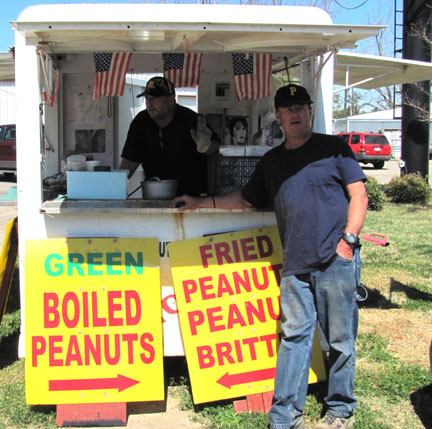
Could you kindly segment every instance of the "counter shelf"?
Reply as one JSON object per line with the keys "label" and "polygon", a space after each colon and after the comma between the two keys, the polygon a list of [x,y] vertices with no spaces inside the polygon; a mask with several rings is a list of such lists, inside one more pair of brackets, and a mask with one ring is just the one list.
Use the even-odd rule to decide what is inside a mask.
{"label": "counter shelf", "polygon": [[[78,212],[93,212],[140,213],[178,213],[178,208],[169,208],[170,200],[147,200],[137,199],[135,200],[51,200],[43,202],[40,208],[40,213],[45,214],[54,215]],[[253,208],[239,209],[199,208],[193,212],[202,213],[225,213],[229,212],[234,213],[244,213],[262,211]]]}

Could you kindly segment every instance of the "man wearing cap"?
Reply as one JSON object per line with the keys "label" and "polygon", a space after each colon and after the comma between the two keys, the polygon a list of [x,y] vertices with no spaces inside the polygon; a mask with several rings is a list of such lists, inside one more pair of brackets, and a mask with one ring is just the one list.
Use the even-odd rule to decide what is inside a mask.
{"label": "man wearing cap", "polygon": [[336,136],[313,133],[311,127],[312,112],[311,107],[312,101],[305,87],[290,84],[279,89],[275,96],[276,118],[285,133],[285,142],[265,154],[257,166],[250,180],[242,190],[216,197],[194,198],[186,195],[173,200],[173,206],[179,202],[185,203],[181,211],[194,209],[198,207],[239,208],[255,207],[259,208],[274,207],[284,253],[280,293],[282,338],[278,354],[273,402],[270,414],[271,429],[306,428],[302,413],[306,399],[314,333],[318,321],[329,345],[328,391],[325,400],[326,414],[315,429],[342,429],[354,426],[353,411],[356,405],[353,388],[355,364],[355,341],[357,332],[358,312],[356,297],[359,270],[358,237],[365,218],[368,202],[364,182],[366,178],[348,145]]}
{"label": "man wearing cap", "polygon": [[144,96],[146,101],[146,110],[139,112],[130,125],[126,141],[121,155],[122,160],[119,168],[129,170],[129,179],[141,163],[147,179],[156,176],[162,179],[178,179],[178,194],[185,193],[197,196],[207,192],[207,170],[205,153],[211,144],[212,132],[198,119],[198,115],[193,111],[176,103],[174,86],[170,80],[158,76],[152,78],[148,81],[144,91],[136,97]]}

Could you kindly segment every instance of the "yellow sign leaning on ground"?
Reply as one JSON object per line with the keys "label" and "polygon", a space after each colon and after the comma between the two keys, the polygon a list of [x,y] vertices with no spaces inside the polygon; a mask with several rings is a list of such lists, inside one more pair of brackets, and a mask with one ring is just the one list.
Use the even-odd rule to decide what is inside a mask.
{"label": "yellow sign leaning on ground", "polygon": [[[283,255],[279,236],[276,226],[259,229],[223,234],[169,244],[170,260],[181,329],[195,404],[238,397],[274,390],[274,379],[278,344],[279,292],[279,282]],[[326,378],[319,344],[315,342],[309,382]]]}
{"label": "yellow sign leaning on ground", "polygon": [[26,310],[25,318],[26,348],[26,399],[28,404],[65,404],[164,400],[162,327],[161,320],[161,295],[158,248],[158,239],[76,238],[29,240],[25,242]]}

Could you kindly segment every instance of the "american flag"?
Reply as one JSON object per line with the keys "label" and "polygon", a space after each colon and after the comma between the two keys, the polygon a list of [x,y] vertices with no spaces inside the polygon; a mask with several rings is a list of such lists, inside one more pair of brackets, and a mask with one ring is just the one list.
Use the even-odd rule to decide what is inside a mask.
{"label": "american flag", "polygon": [[176,88],[185,87],[194,87],[199,84],[200,76],[200,70],[202,58],[202,53],[163,53],[164,77],[170,80]]}
{"label": "american flag", "polygon": [[236,93],[238,102],[242,99],[258,99],[270,96],[270,83],[272,58],[271,54],[261,53],[250,54],[240,53],[232,54],[233,69]]}
{"label": "american flag", "polygon": [[103,96],[122,96],[124,92],[125,82],[125,76],[128,71],[132,53],[93,53],[96,71],[95,80],[93,99],[96,100]]}
{"label": "american flag", "polygon": [[52,107],[55,105],[58,91],[59,79],[59,69],[54,64],[52,59],[49,55],[42,51],[41,50],[40,62],[45,80],[42,83],[42,95],[44,104],[48,105]]}

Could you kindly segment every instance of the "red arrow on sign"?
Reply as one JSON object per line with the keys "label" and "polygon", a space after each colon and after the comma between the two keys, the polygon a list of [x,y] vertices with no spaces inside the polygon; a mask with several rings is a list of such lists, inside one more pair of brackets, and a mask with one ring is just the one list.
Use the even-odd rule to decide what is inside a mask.
{"label": "red arrow on sign", "polygon": [[138,381],[118,374],[117,378],[108,378],[86,379],[55,380],[49,380],[49,391],[60,391],[83,390],[115,389],[116,389],[120,392],[140,382]]}
{"label": "red arrow on sign", "polygon": [[235,374],[230,375],[227,371],[217,382],[219,384],[230,389],[234,385],[244,384],[246,383],[260,381],[273,378],[275,377],[275,368],[269,368],[260,370],[241,373]]}

